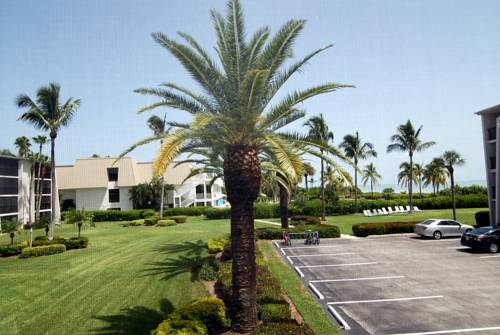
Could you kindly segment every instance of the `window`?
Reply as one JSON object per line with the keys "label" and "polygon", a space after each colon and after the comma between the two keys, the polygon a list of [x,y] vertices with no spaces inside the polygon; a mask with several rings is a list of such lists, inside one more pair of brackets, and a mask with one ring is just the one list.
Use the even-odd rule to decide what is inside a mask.
{"label": "window", "polygon": [[0,157],[0,175],[17,177],[18,175],[18,160],[16,159]]}
{"label": "window", "polygon": [[41,201],[41,210],[51,209],[51,197],[49,196],[42,196]]}
{"label": "window", "polygon": [[14,178],[0,178],[0,194],[5,195],[17,195],[18,193],[18,179]]}
{"label": "window", "polygon": [[120,202],[120,194],[119,189],[110,189],[109,192],[109,202],[111,203],[115,203]]}
{"label": "window", "polygon": [[[42,180],[41,183],[42,194],[51,194],[51,184],[50,180]],[[38,194],[38,181],[36,181],[34,187],[35,185],[35,193]]]}
{"label": "window", "polygon": [[107,169],[108,177],[108,181],[113,182],[119,181],[118,180],[118,168],[109,168]]}
{"label": "window", "polygon": [[440,226],[446,226],[450,225],[449,222],[450,221],[442,221],[437,224]]}
{"label": "window", "polygon": [[121,211],[121,208],[109,208],[106,210],[120,211]]}
{"label": "window", "polygon": [[17,197],[0,197],[0,214],[11,213],[15,213],[18,211],[17,204],[18,200]]}
{"label": "window", "polygon": [[200,185],[202,184],[196,186],[196,193],[199,194],[203,194],[204,192],[204,185]]}
{"label": "window", "polygon": [[454,221],[447,221],[448,223],[448,225],[453,226],[459,226],[460,224]]}

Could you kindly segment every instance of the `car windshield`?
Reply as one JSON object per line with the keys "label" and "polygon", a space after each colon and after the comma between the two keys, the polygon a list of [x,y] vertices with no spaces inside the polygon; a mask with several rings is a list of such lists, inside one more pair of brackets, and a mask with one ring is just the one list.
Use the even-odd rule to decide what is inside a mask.
{"label": "car windshield", "polygon": [[479,228],[473,231],[475,232],[473,233],[482,234],[489,232],[491,229],[491,227],[483,227]]}
{"label": "car windshield", "polygon": [[425,220],[427,221],[420,222],[420,224],[427,225],[428,225],[434,222],[436,220]]}

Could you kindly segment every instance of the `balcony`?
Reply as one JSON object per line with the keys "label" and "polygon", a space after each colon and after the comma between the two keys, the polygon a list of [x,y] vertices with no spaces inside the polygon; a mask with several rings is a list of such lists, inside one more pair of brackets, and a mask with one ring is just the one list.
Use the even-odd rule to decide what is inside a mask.
{"label": "balcony", "polygon": [[487,129],[487,140],[490,141],[496,141],[496,128],[494,127],[492,127]]}
{"label": "balcony", "polygon": [[489,157],[489,166],[490,170],[496,170],[496,157]]}

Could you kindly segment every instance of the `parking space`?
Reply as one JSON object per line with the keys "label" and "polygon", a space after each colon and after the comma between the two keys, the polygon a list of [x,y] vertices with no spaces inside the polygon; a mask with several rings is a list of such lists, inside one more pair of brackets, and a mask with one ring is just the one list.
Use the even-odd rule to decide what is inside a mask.
{"label": "parking space", "polygon": [[360,239],[323,239],[320,246],[305,246],[299,243],[284,248],[279,241],[274,242],[282,256],[294,270],[332,319],[343,327],[345,334],[360,335],[403,334],[407,335],[458,334],[500,334],[500,318],[497,308],[500,297],[499,283],[500,279],[500,255],[476,252],[461,246],[458,239],[429,240],[407,235],[399,236],[372,237]]}

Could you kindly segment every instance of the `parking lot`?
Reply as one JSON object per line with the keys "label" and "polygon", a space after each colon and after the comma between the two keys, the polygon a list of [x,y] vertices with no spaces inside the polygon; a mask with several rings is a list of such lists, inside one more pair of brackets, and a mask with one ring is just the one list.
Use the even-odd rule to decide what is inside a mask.
{"label": "parking lot", "polygon": [[487,335],[500,334],[500,313],[498,308],[500,301],[500,255],[472,251],[461,246],[459,239],[430,240],[406,235],[402,236],[371,237],[359,239],[324,239],[319,246],[306,246],[297,240],[292,246],[283,246],[279,240],[274,243],[285,260],[294,270],[332,319],[344,328],[344,333],[353,335],[426,334],[476,334]]}

